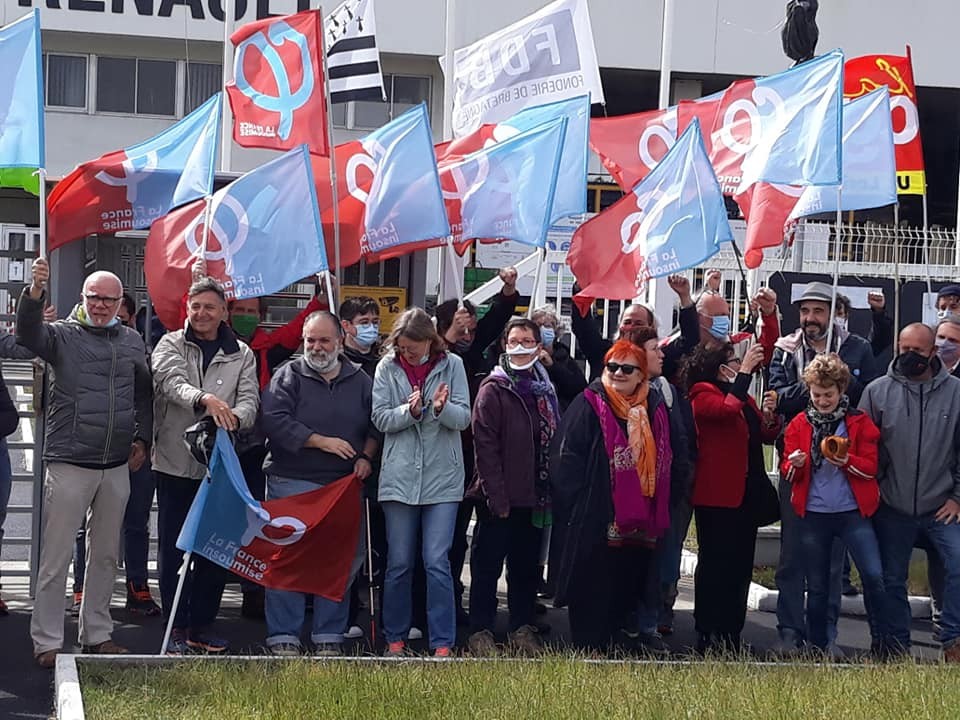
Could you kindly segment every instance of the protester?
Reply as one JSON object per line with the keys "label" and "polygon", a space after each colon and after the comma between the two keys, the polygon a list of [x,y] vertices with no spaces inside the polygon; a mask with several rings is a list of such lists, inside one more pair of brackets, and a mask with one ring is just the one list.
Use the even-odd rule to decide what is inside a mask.
{"label": "protester", "polygon": [[753,376],[762,367],[764,348],[758,344],[751,347],[740,361],[731,343],[702,345],[689,357],[684,372],[697,431],[698,452],[693,491],[693,502],[699,550],[695,578],[695,617],[698,653],[716,649],[735,653],[739,652],[752,573],[757,527],[776,521],[777,499],[764,467],[763,443],[772,444],[779,434],[781,423],[775,414],[772,396],[765,397],[762,412],[748,392]]}
{"label": "protester", "polygon": [[936,329],[936,345],[938,357],[949,373],[955,377],[960,377],[960,315],[943,318],[938,323]]}
{"label": "protester", "polygon": [[605,650],[613,646],[632,648],[635,644],[621,632],[637,609],[653,547],[669,526],[670,469],[672,460],[668,414],[658,390],[649,383],[645,351],[626,340],[618,340],[607,353],[602,378],[593,382],[569,407],[551,447],[550,475],[555,524],[564,531],[554,539],[561,546],[555,606],[567,606],[572,640],[579,648]]}
{"label": "protester", "polygon": [[[837,645],[829,643],[827,609],[834,539],[840,540],[850,553],[860,573],[873,646],[879,653],[884,635],[884,589],[879,547],[870,518],[879,506],[879,491],[876,479],[879,431],[867,415],[849,405],[849,398],[845,393],[850,377],[849,368],[834,354],[816,356],[804,369],[803,378],[810,392],[810,403],[805,412],[796,416],[786,428],[780,469],[791,486],[791,503],[798,517],[798,537],[804,560],[807,585],[807,638],[814,648],[842,657]],[[839,448],[828,453],[823,446],[825,442]]]}
{"label": "protester", "polygon": [[517,653],[531,655],[543,650],[534,619],[543,531],[553,524],[549,480],[549,445],[559,423],[560,413],[556,392],[540,357],[543,347],[540,327],[530,319],[513,319],[505,328],[506,350],[497,366],[482,384],[474,405],[472,424],[476,457],[476,480],[469,494],[477,499],[477,520],[471,549],[470,636],[468,644],[472,655],[488,655],[496,651],[494,634],[497,606],[497,584],[506,560],[508,571],[509,644]]}
{"label": "protester", "polygon": [[[868,339],[875,358],[880,357],[892,346],[894,336],[893,319],[888,316],[885,311],[885,295],[879,291],[869,291],[867,295],[867,302],[871,311],[871,330]],[[853,310],[850,298],[838,292],[836,301],[835,316],[835,321],[842,331],[851,332],[849,328],[849,320]]]}
{"label": "protester", "polygon": [[[517,272],[512,266],[499,270],[499,278],[503,284],[501,291],[495,296],[483,317],[478,319],[476,309],[470,301],[448,300],[435,308],[436,329],[450,352],[461,358],[468,382],[471,408],[481,382],[494,366],[485,356],[485,351],[489,345],[500,339],[503,329],[514,313],[519,295],[516,288]],[[462,606],[463,585],[461,579],[467,548],[467,531],[474,509],[472,501],[466,500],[460,504],[450,556],[450,565],[455,587],[457,624],[467,624],[468,618]],[[464,491],[472,482],[474,477],[474,455],[472,433],[469,424],[462,434],[463,480]],[[416,592],[417,597],[424,597],[424,593]]]}
{"label": "protester", "polygon": [[540,363],[546,370],[555,389],[561,413],[565,410],[575,397],[585,389],[587,384],[583,371],[571,355],[569,347],[559,339],[563,329],[562,322],[554,306],[549,304],[534,310],[530,318],[539,327],[542,343],[539,359]]}
{"label": "protester", "polygon": [[943,320],[952,317],[960,317],[960,284],[948,284],[941,288],[938,292],[936,301],[937,315],[937,320]]}
{"label": "protester", "polygon": [[[164,617],[170,617],[183,554],[176,546],[177,537],[207,469],[191,456],[182,434],[202,414],[212,417],[217,426],[230,431],[247,430],[254,425],[259,405],[259,392],[254,354],[227,324],[227,304],[222,286],[210,277],[192,284],[187,294],[187,319],[185,329],[165,334],[152,354],[154,377],[156,419],[152,460],[157,479],[160,589]],[[192,649],[214,653],[226,651],[228,643],[212,632],[227,574],[205,558],[194,556],[174,616],[173,629],[167,649],[168,654],[183,654]]]}
{"label": "protester", "polygon": [[[268,498],[276,499],[308,492],[352,473],[362,482],[372,473],[372,461],[379,444],[376,430],[371,426],[372,382],[359,365],[348,361],[342,353],[342,330],[337,316],[319,310],[306,319],[303,330],[304,355],[278,369],[263,395],[262,422],[269,441],[269,452],[265,465]],[[268,588],[266,592],[267,647],[273,655],[298,656],[302,650],[300,636],[305,616],[305,594]],[[343,637],[348,625],[349,598],[348,594],[338,602],[314,595],[311,637],[317,656],[341,656]],[[342,538],[342,545],[330,549],[330,553],[343,553],[354,557],[351,578],[362,565],[364,544],[362,524],[358,536]]]}
{"label": "protester", "polygon": [[97,271],[85,279],[80,302],[66,320],[44,325],[42,318],[50,267],[45,258],[33,261],[31,285],[25,289],[17,306],[16,340],[51,365],[51,385],[47,403],[43,459],[46,465],[40,556],[31,627],[35,658],[41,667],[52,668],[63,643],[63,597],[75,533],[86,513],[88,533],[85,585],[79,623],[79,641],[84,652],[116,654],[126,651],[111,640],[113,623],[109,610],[118,557],[118,541],[129,491],[129,472],[143,466],[151,434],[150,379],[143,342],[135,331],[120,324],[116,318],[123,291],[121,281],[112,273]]}
{"label": "protester", "polygon": [[859,405],[881,430],[878,478],[882,502],[873,520],[882,560],[888,635],[883,650],[892,655],[909,653],[911,615],[906,586],[912,549],[918,533],[924,533],[946,566],[940,636],[945,661],[960,662],[960,480],[957,473],[957,458],[960,453],[960,380],[951,376],[936,354],[935,333],[927,326],[916,322],[901,330],[898,343],[899,353],[886,374],[867,387]]}
{"label": "protester", "polygon": [[449,556],[459,505],[464,493],[463,458],[460,434],[470,423],[470,395],[461,357],[447,350],[430,317],[418,307],[405,311],[397,320],[385,344],[386,352],[377,368],[374,381],[372,420],[383,435],[383,458],[378,495],[386,520],[388,553],[383,602],[383,625],[388,655],[403,655],[411,624],[412,577],[416,555],[421,544],[426,576],[427,612],[430,648],[441,658],[450,654],[456,639],[456,611]]}
{"label": "protester", "polygon": [[693,472],[697,452],[696,435],[691,408],[683,392],[662,376],[664,355],[655,329],[647,327],[628,332],[627,338],[646,352],[647,366],[651,384],[658,388],[668,412],[673,460],[671,468],[670,509],[670,528],[657,544],[655,559],[648,572],[647,585],[638,618],[638,641],[646,651],[662,655],[668,652],[661,636],[673,633],[674,613],[673,609],[677,596],[683,545],[686,538],[693,512],[692,502]]}

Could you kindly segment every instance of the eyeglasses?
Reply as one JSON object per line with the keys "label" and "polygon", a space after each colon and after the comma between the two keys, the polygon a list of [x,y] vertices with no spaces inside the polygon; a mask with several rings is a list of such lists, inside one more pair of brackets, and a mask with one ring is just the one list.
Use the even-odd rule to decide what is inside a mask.
{"label": "eyeglasses", "polygon": [[635,371],[639,369],[638,366],[630,364],[613,362],[611,361],[606,363],[605,367],[612,375],[619,371],[626,376],[632,375]]}
{"label": "eyeglasses", "polygon": [[527,338],[528,339],[518,340],[516,339],[508,340],[506,344],[508,348],[514,348],[518,346],[521,346],[527,349],[535,348],[537,344],[538,344],[536,340]]}
{"label": "eyeglasses", "polygon": [[97,305],[110,306],[117,303],[122,299],[119,297],[102,296],[94,294],[85,294],[84,297],[91,305]]}

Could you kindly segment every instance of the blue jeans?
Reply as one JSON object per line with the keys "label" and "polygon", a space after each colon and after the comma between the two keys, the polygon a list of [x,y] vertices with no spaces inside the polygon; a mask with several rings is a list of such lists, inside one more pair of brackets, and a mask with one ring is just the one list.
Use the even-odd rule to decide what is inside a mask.
{"label": "blue jeans", "polygon": [[147,585],[147,566],[149,546],[149,521],[156,485],[155,477],[148,460],[137,472],[130,472],[130,494],[127,504],[123,524],[124,552],[124,563],[127,583],[134,583],[138,588]]}
{"label": "blue jeans", "polygon": [[12,485],[12,470],[6,438],[0,438],[0,549],[2,549],[2,542],[4,534],[3,527],[5,521]]}
{"label": "blue jeans", "polygon": [[[792,485],[781,476],[778,489],[780,498],[781,520],[780,553],[775,578],[778,591],[777,608],[778,632],[781,638],[794,640],[798,642],[804,639],[806,632],[804,608],[805,586],[805,566],[801,535],[802,520],[797,516],[790,500]],[[837,635],[837,624],[840,613],[842,582],[842,568],[845,549],[840,541],[834,541],[831,557],[830,585],[827,600],[827,638],[829,643],[835,642]]]}
{"label": "blue jeans", "polygon": [[873,643],[878,646],[883,641],[885,625],[883,576],[879,546],[871,521],[861,515],[858,510],[833,513],[808,512],[799,522],[800,543],[805,561],[807,588],[807,626],[808,640],[814,646],[825,650],[828,644],[828,607],[834,556],[834,542],[839,539],[849,551],[860,573],[863,585],[864,600]]}
{"label": "blue jeans", "polygon": [[443,503],[419,506],[390,501],[382,503],[386,522],[388,553],[383,602],[383,629],[387,642],[405,641],[411,625],[412,601],[412,579],[418,543],[422,541],[422,557],[426,574],[427,596],[427,616],[430,648],[453,647],[456,637],[456,618],[453,581],[448,554],[452,544],[459,503]]}
{"label": "blue jeans", "polygon": [[942,560],[945,570],[945,581],[941,622],[941,642],[945,648],[960,639],[960,524],[947,525],[936,521],[933,513],[917,516],[906,515],[882,503],[873,520],[882,558],[888,618],[888,645],[895,650],[907,650],[910,646],[911,611],[907,598],[907,581],[912,550],[918,533],[924,533]]}
{"label": "blue jeans", "polygon": [[[365,535],[361,512],[361,524],[357,538],[344,538],[343,544],[336,548],[336,552],[351,552],[354,557],[346,593],[340,602],[314,595],[311,639],[314,644],[341,644],[347,627],[350,599],[349,588],[363,561],[365,547],[362,539]],[[281,590],[265,589],[265,610],[267,629],[266,645],[270,647],[280,644],[300,645],[300,636],[305,617],[306,594]],[[270,500],[317,490],[320,486],[316,482],[270,475],[267,479],[267,495]]]}
{"label": "blue jeans", "polygon": [[654,555],[654,560],[648,573],[652,572],[654,577],[650,578],[640,604],[638,616],[638,625],[640,632],[647,634],[655,634],[658,625],[672,626],[674,617],[673,606],[677,596],[677,583],[679,579],[683,545],[687,535],[693,513],[692,505],[685,501],[671,511],[671,523],[665,535],[658,541]]}

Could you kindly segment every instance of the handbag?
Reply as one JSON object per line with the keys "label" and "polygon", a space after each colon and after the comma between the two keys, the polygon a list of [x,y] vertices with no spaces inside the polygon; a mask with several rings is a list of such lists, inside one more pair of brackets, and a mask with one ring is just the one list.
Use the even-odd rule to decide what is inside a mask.
{"label": "handbag", "polygon": [[747,472],[746,482],[743,506],[749,516],[758,528],[773,524],[781,519],[779,496],[776,489],[765,472]]}

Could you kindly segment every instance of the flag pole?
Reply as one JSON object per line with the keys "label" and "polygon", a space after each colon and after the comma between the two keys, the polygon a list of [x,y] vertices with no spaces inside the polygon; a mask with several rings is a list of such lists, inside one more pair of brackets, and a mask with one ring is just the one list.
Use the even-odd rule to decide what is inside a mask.
{"label": "flag pole", "polygon": [[204,227],[202,235],[202,240],[200,248],[200,258],[206,262],[210,229],[212,206],[212,195],[207,195],[205,198],[204,221]]}
{"label": "flag pole", "polygon": [[928,215],[927,194],[926,183],[924,182],[922,197],[923,242],[924,263],[926,276],[926,281],[928,297],[928,304],[930,301],[929,296],[932,295],[932,289],[929,250],[929,234]]}
{"label": "flag pole", "polygon": [[538,261],[529,303],[528,305],[527,318],[532,320],[532,315],[535,308],[536,300],[541,281],[542,273],[546,258],[546,252],[545,248],[538,248]]}
{"label": "flag pole", "polygon": [[166,654],[181,596],[186,577],[192,557],[192,551],[186,551],[179,572],[179,578],[163,639],[159,655]]}
{"label": "flag pole", "polygon": [[[443,115],[442,138],[444,142],[453,139],[453,128],[454,84],[453,80],[454,74],[455,17],[456,9],[456,0],[445,0],[444,7],[445,12],[444,23],[445,38],[443,64]],[[447,264],[443,250],[438,255],[438,305],[443,299],[444,289]],[[455,272],[457,266],[452,264],[451,271]],[[463,291],[459,295],[462,307]]]}
{"label": "flag pole", "polygon": [[[459,274],[454,271],[453,277],[456,288],[458,300],[458,308],[464,308],[464,294],[463,281]],[[449,235],[444,244],[447,251],[447,255],[451,266],[455,268],[455,264],[457,259],[453,243],[453,236]]]}
{"label": "flag pole", "polygon": [[[225,87],[234,80],[234,60],[230,38],[233,33],[235,22],[235,5],[233,0],[226,0],[223,4],[224,10],[224,28],[222,62],[222,87]],[[222,172],[230,172],[232,163],[233,133],[233,113],[229,102],[224,101],[221,116],[221,143],[220,164]]]}
{"label": "flag pole", "polygon": [[[334,246],[334,273],[339,280],[341,276],[341,260],[338,187],[336,168],[336,154],[333,136],[332,105],[329,83],[325,33],[322,33],[323,37],[321,45],[321,57],[324,82],[324,93],[326,109],[326,129],[329,152],[329,164],[332,189]],[[321,5],[318,9],[322,22],[323,13]],[[331,313],[333,308],[331,303]]]}
{"label": "flag pole", "polygon": [[323,274],[327,291],[329,311],[335,315],[337,311],[337,308],[334,303],[334,295],[332,285],[331,274],[328,270],[321,274]]}
{"label": "flag pole", "polygon": [[39,186],[38,200],[39,198],[39,229],[40,233],[39,248],[39,257],[46,258],[48,242],[47,233],[47,223],[46,202],[47,198],[46,187],[46,172],[45,168],[37,168],[39,169],[34,173],[38,175]]}
{"label": "flag pole", "polygon": [[366,526],[367,555],[368,590],[369,594],[370,638],[371,651],[376,649],[376,615],[375,592],[372,539],[371,522],[372,518],[370,497],[365,498]]}
{"label": "flag pole", "polygon": [[836,231],[835,254],[835,258],[830,313],[828,323],[826,351],[828,354],[831,350],[834,333],[834,318],[836,307],[840,266],[840,258],[842,246],[842,186],[838,186],[837,193]]}
{"label": "flag pole", "polygon": [[894,203],[894,226],[893,230],[894,246],[894,278],[895,284],[894,307],[894,315],[895,335],[899,332],[900,326],[900,273],[899,269],[900,259],[899,216],[899,202]]}

